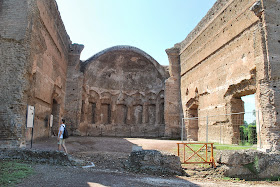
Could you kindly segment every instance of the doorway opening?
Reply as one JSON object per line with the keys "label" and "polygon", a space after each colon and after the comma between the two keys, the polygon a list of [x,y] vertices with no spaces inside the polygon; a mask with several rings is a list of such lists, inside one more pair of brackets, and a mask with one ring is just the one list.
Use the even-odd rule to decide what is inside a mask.
{"label": "doorway opening", "polygon": [[257,144],[257,140],[256,119],[257,114],[255,104],[255,94],[251,94],[253,95],[249,95],[241,97],[241,98],[244,103],[244,121],[242,125],[240,127],[240,144],[244,145],[248,145]]}
{"label": "doorway opening", "polygon": [[187,134],[187,140],[192,141],[198,141],[198,133],[199,129],[198,120],[198,105],[194,104],[187,110],[187,115],[188,117],[186,126]]}
{"label": "doorway opening", "polygon": [[60,112],[60,104],[58,104],[58,103],[54,98],[53,101],[52,110],[51,114],[53,115],[53,124],[51,130],[52,135],[56,136],[58,133],[59,124]]}

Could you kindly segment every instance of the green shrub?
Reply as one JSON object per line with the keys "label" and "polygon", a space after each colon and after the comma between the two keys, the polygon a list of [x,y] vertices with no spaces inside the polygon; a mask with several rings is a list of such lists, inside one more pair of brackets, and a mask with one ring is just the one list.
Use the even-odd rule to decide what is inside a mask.
{"label": "green shrub", "polygon": [[241,143],[242,145],[246,143],[248,140],[248,127],[246,126],[240,126],[240,137]]}
{"label": "green shrub", "polygon": [[240,135],[241,145],[245,145],[247,143],[251,144],[249,145],[256,144],[257,142],[257,138],[256,125],[255,121],[253,122],[248,125],[246,125],[240,126]]}
{"label": "green shrub", "polygon": [[251,124],[249,125],[248,126],[248,142],[251,144],[255,144],[257,143],[257,139],[256,126],[255,124]]}

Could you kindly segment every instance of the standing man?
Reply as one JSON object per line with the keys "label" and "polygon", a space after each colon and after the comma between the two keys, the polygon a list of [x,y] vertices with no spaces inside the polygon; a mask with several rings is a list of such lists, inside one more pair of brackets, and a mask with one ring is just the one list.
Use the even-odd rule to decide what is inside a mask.
{"label": "standing man", "polygon": [[68,154],[67,151],[65,144],[65,139],[63,139],[63,135],[65,127],[65,119],[62,119],[62,123],[59,129],[58,136],[58,151],[60,151],[61,147],[62,146],[66,154]]}

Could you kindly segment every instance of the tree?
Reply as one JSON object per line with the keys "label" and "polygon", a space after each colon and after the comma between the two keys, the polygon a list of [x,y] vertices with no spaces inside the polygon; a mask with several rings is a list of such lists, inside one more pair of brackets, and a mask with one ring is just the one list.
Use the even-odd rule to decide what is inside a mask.
{"label": "tree", "polygon": [[253,116],[257,117],[256,116],[256,110],[254,108],[253,112]]}

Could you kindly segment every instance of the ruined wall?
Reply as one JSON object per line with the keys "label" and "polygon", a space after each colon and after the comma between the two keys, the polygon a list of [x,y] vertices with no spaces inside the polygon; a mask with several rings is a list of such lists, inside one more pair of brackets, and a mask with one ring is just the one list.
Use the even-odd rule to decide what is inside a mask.
{"label": "ruined wall", "polygon": [[2,142],[6,142],[7,145],[2,144],[1,146],[18,146],[20,142],[24,147],[25,139],[30,141],[31,135],[31,129],[26,129],[25,125],[26,111],[27,104],[35,106],[34,134],[34,138],[45,137],[50,135],[49,120],[50,113],[54,113],[54,128],[57,128],[59,121],[63,113],[68,55],[69,46],[71,42],[66,32],[58,11],[55,0],[32,0],[16,1],[8,0],[0,2],[1,12],[1,72],[1,82],[1,100],[5,101],[1,108],[1,124],[0,131],[4,136],[1,135]]}
{"label": "ruined wall", "polygon": [[164,134],[164,82],[167,77],[167,74],[162,66],[160,66],[157,62],[144,52],[134,47],[126,46],[116,46],[103,51],[97,54],[82,64],[82,71],[84,72],[83,93],[82,95],[80,123],[74,130],[82,135],[103,136],[148,137],[162,137]]}
{"label": "ruined wall", "polygon": [[28,59],[29,35],[28,18],[29,14],[27,1],[19,1],[8,0],[4,1],[0,1],[0,91],[0,98],[1,102],[0,109],[0,146],[19,146],[24,144],[25,139],[24,135],[25,123],[25,115],[27,99],[25,92],[27,91],[28,83],[27,77]]}
{"label": "ruined wall", "polygon": [[[258,143],[263,148],[270,142],[270,150],[273,144],[279,144],[279,127],[276,114],[277,106],[277,85],[279,73],[276,67],[279,60],[279,56],[276,51],[279,51],[279,28],[276,23],[279,17],[279,2],[266,0],[257,3],[253,0],[219,0],[215,4],[192,32],[187,37],[184,41],[174,47],[180,50],[179,54],[181,69],[181,95],[184,117],[198,117],[201,119],[196,122],[187,121],[185,127],[188,133],[188,139],[202,141],[206,141],[206,116],[212,116],[245,111],[241,97],[243,96],[256,93],[257,110],[260,110],[261,116],[260,123],[262,128],[260,137]],[[235,124],[234,120],[234,116],[228,116],[220,117],[218,121],[209,119],[208,134],[208,141],[219,142],[220,124],[223,124],[223,143],[238,143],[239,137],[239,124]],[[266,46],[271,46],[272,53],[268,54]],[[267,59],[271,60],[271,63],[266,63]],[[270,72],[273,78],[268,76]],[[273,97],[273,101],[267,99]],[[264,129],[271,127],[271,130]],[[274,119],[272,123],[268,121]],[[266,121],[264,116],[267,116]],[[274,81],[274,88],[272,85]]]}
{"label": "ruined wall", "polygon": [[[258,24],[259,18],[249,9],[255,1],[227,1],[223,7],[216,6],[209,12],[216,12],[215,16],[208,22],[205,28],[201,29],[195,37],[190,42],[184,41],[181,45],[181,52],[180,56],[181,64],[181,87],[183,107],[186,117],[192,117],[195,111],[201,119],[195,124],[190,125],[188,130],[192,131],[199,128],[197,136],[192,139],[206,142],[206,119],[202,119],[201,117],[211,116],[241,112],[245,111],[240,97],[255,93],[256,87],[256,64],[257,58],[261,53],[260,30]],[[222,134],[224,143],[238,143],[239,139],[239,124],[235,124],[231,116],[221,116],[218,121],[212,118],[208,118],[208,140],[218,142],[220,139],[219,135],[220,131],[220,124],[224,125]],[[220,6],[222,2],[217,2]]]}
{"label": "ruined wall", "polygon": [[[58,127],[64,112],[65,95],[68,52],[71,42],[66,32],[58,10],[56,2],[52,0],[45,1],[41,0],[34,1],[34,6],[32,20],[32,36],[30,53],[31,53],[30,61],[33,64],[31,74],[32,78],[31,93],[31,97],[28,104],[35,106],[35,114],[36,114],[34,126],[34,137],[45,137],[57,132]],[[48,119],[49,121],[50,114],[53,114],[53,130],[50,129]]]}
{"label": "ruined wall", "polygon": [[[179,53],[181,68],[181,96],[184,114],[185,117],[200,117],[202,120],[188,123],[186,128],[189,133],[189,139],[201,141],[206,141],[206,119],[202,119],[202,117],[224,114],[235,112],[243,112],[242,103],[240,97],[249,94],[255,93],[256,87],[256,61],[261,52],[260,30],[258,24],[259,18],[249,9],[255,1],[218,1],[198,25],[180,45],[180,55]],[[234,128],[234,124],[231,123],[230,117],[225,116],[217,121],[209,121],[208,135],[209,141],[219,141],[218,133],[220,129],[219,123],[222,123],[225,128],[223,134],[225,138],[223,143],[236,143],[239,130]],[[258,41],[260,45],[256,45]],[[235,105],[236,102],[240,104]]]}
{"label": "ruined wall", "polygon": [[263,39],[264,63],[262,67],[264,68],[264,74],[262,79],[258,82],[257,97],[258,103],[257,101],[258,108],[260,111],[260,138],[259,142],[261,142],[262,149],[266,151],[280,151],[280,118],[279,114],[280,108],[280,89],[279,91],[280,83],[279,79],[280,77],[280,66],[279,68],[280,57],[279,53],[280,49],[280,0],[262,0],[263,15],[261,15],[262,21],[263,31]]}

